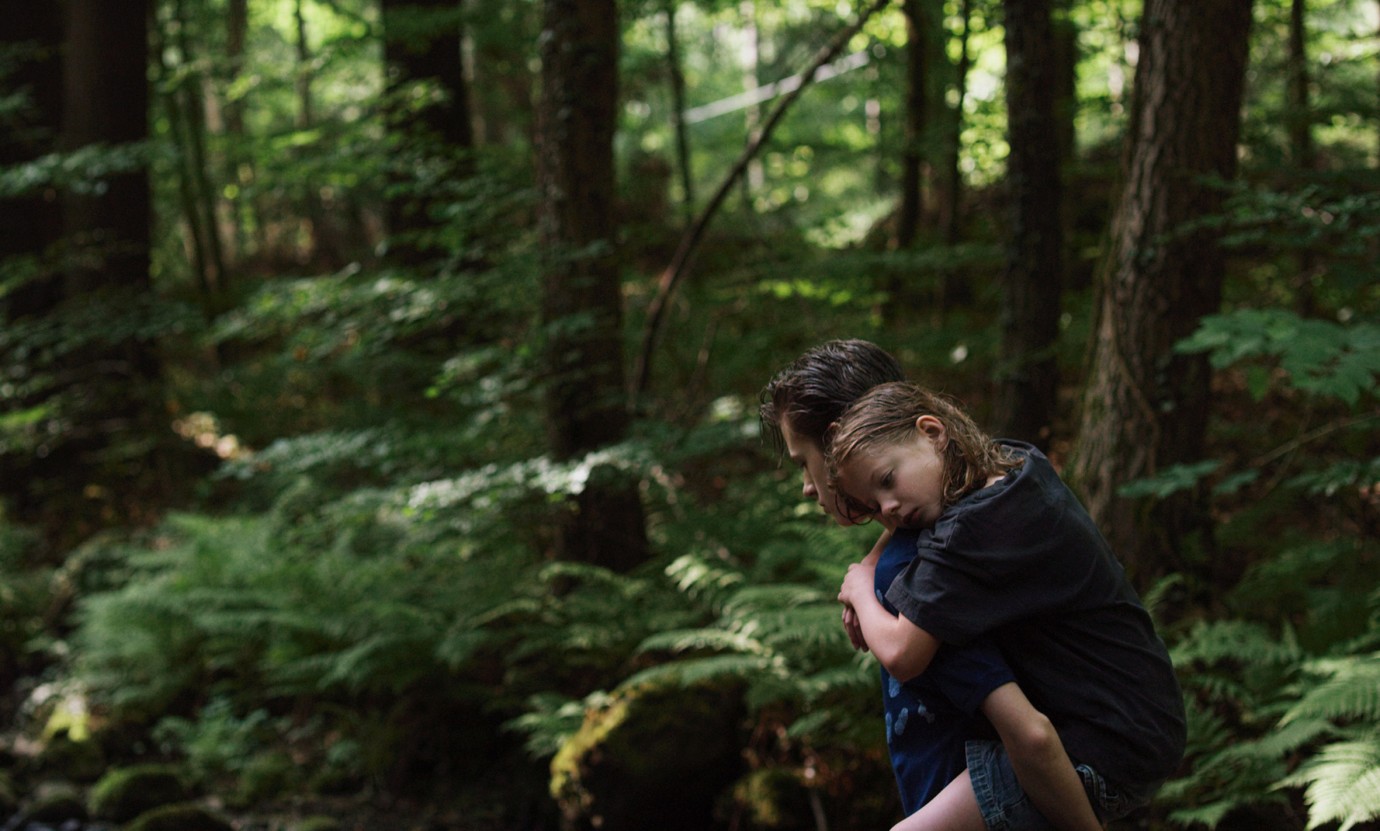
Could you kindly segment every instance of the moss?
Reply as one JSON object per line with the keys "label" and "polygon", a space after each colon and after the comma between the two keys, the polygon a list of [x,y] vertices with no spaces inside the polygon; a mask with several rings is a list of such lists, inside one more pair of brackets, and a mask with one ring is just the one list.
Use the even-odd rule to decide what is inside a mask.
{"label": "moss", "polygon": [[184,802],[190,798],[190,792],[175,768],[165,765],[141,765],[111,770],[94,785],[88,798],[91,814],[96,819],[124,823],[151,809],[170,804]]}
{"label": "moss", "polygon": [[289,791],[299,783],[300,777],[297,765],[284,753],[263,753],[252,758],[241,773],[236,797],[240,805],[250,805],[271,800]]}
{"label": "moss", "polygon": [[123,831],[234,831],[232,826],[223,819],[195,804],[183,803],[159,807],[141,815],[123,827]]}
{"label": "moss", "polygon": [[742,769],[740,726],[744,713],[739,685],[710,682],[686,688],[675,685],[645,685],[616,692],[606,706],[588,711],[581,729],[564,744],[551,763],[550,789],[569,828],[601,828],[605,831],[657,827],[663,831],[696,830],[713,825],[713,806]]}
{"label": "moss", "polygon": [[293,827],[293,831],[342,831],[343,827],[339,820],[328,816],[312,816],[304,819]]}

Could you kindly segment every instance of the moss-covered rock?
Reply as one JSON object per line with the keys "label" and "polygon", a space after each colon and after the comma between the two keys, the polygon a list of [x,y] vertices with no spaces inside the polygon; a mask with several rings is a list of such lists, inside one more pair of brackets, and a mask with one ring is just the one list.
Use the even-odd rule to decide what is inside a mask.
{"label": "moss-covered rock", "polygon": [[161,806],[141,815],[122,827],[124,831],[233,831],[231,824],[222,818],[198,805],[187,803]]}
{"label": "moss-covered rock", "polygon": [[11,823],[16,827],[34,824],[56,827],[68,822],[85,822],[89,817],[79,789],[65,783],[44,783],[35,789],[35,795],[31,802],[21,810]]}
{"label": "moss-covered rock", "polygon": [[293,831],[342,831],[343,827],[340,821],[332,817],[326,816],[314,816],[305,818],[294,826]]}
{"label": "moss-covered rock", "polygon": [[20,805],[17,791],[11,778],[7,773],[0,771],[0,817],[8,818],[18,813]]}
{"label": "moss-covered rock", "polygon": [[88,797],[88,803],[92,817],[117,823],[124,823],[152,809],[171,804],[186,802],[192,795],[175,768],[165,765],[140,765],[111,770],[94,785]]}
{"label": "moss-covered rock", "polygon": [[714,805],[727,787],[741,774],[741,731],[744,711],[738,686],[701,684],[689,689],[668,685],[646,685],[614,694],[607,706],[588,712],[580,730],[561,748],[551,764],[551,789],[568,828],[626,831],[655,828],[665,831],[694,831],[713,826]]}
{"label": "moss-covered rock", "polygon": [[74,739],[64,733],[52,737],[28,765],[36,774],[46,777],[64,779],[75,782],[88,783],[96,781],[107,769],[106,755],[99,743],[88,738],[80,740]]}
{"label": "moss-covered rock", "polygon": [[781,768],[763,768],[749,773],[736,783],[732,792],[732,799],[746,821],[747,827],[772,829],[808,827],[812,820],[809,815],[808,796],[799,776],[793,771]]}
{"label": "moss-covered rock", "polygon": [[235,797],[237,804],[248,806],[271,800],[288,792],[299,784],[302,777],[299,768],[285,753],[271,752],[257,755],[249,760],[240,774],[238,788]]}

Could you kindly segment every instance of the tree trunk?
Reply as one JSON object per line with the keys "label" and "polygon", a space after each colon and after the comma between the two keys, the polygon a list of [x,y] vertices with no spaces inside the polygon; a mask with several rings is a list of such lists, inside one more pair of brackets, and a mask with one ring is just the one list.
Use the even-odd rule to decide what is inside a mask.
{"label": "tree trunk", "polygon": [[1251,13],[1251,0],[1147,0],[1141,30],[1124,186],[1113,224],[1110,255],[1103,272],[1088,385],[1085,391],[1078,446],[1069,474],[1085,495],[1087,507],[1141,586],[1168,569],[1182,569],[1185,544],[1201,531],[1201,542],[1209,546],[1200,493],[1151,504],[1117,496],[1119,486],[1201,457],[1209,403],[1210,370],[1205,357],[1176,355],[1172,346],[1195,330],[1201,317],[1219,310],[1225,260],[1210,231],[1186,229],[1186,223],[1219,211],[1222,195],[1203,177],[1234,177]]}
{"label": "tree trunk", "polygon": [[1004,4],[1007,60],[1006,89],[1010,153],[1007,164],[1007,187],[1011,206],[1003,287],[1001,360],[997,380],[996,424],[1003,435],[1045,446],[1056,414],[1058,374],[1055,352],[1060,314],[1063,262],[1062,191],[1055,91],[1056,52],[1050,0],[1007,0]]}
{"label": "tree trunk", "polygon": [[[32,388],[43,367],[37,366],[34,351],[21,333],[26,324],[45,320],[61,302],[62,281],[50,249],[61,237],[62,206],[52,188],[40,187],[26,193],[0,198],[0,271],[10,280],[28,270],[31,276],[0,293],[0,387],[9,388],[0,398],[0,509],[9,518],[23,522],[35,520],[42,503],[37,493],[42,473],[49,470],[31,449],[42,440],[43,423],[32,428],[5,423],[43,404],[43,391],[13,392]],[[0,0],[0,18],[8,22],[0,33],[0,47],[15,60],[10,74],[4,78],[4,93],[22,93],[26,101],[24,109],[9,116],[8,129],[0,132],[0,167],[28,163],[50,152],[60,128],[62,88],[61,44],[63,15],[57,3],[32,4],[26,0]],[[0,684],[6,681],[5,661],[0,658]]]}
{"label": "tree trunk", "polygon": [[[617,111],[619,29],[616,0],[545,0],[541,44],[542,88],[538,110],[539,237],[544,255],[542,315],[547,335],[544,358],[547,372],[546,421],[551,451],[557,461],[571,462],[624,439],[629,424],[622,350],[621,280],[615,239],[613,138]],[[582,491],[567,505],[557,542],[557,556],[625,571],[647,559],[647,539],[637,483],[607,464],[592,470]]]}
{"label": "tree trunk", "polygon": [[[64,273],[64,314],[75,316],[76,325],[93,325],[89,310],[100,309],[101,320],[109,320],[110,331],[68,355],[59,383],[73,408],[63,412],[71,427],[45,460],[73,493],[86,496],[66,534],[78,535],[108,521],[129,522],[162,497],[171,495],[168,430],[161,380],[161,366],[154,345],[135,333],[143,328],[139,315],[150,291],[151,199],[147,167],[106,175],[102,192],[68,193],[64,200],[64,230],[72,264]],[[63,127],[60,148],[68,152],[93,145],[126,146],[144,141],[148,135],[148,38],[149,3],[111,0],[73,0],[66,4]]]}
{"label": "tree trunk", "polygon": [[[0,0],[0,19],[7,21],[0,36],[0,43],[15,56],[16,64],[6,81],[7,90],[25,94],[26,108],[11,117],[9,128],[0,133],[0,166],[32,162],[50,151],[60,128],[62,89],[62,68],[61,64],[62,10],[56,3],[33,4],[24,0]],[[0,198],[0,260],[16,256],[32,256],[39,260],[37,276],[18,286],[12,286],[0,297],[6,321],[33,315],[41,316],[53,308],[60,298],[60,287],[50,268],[41,261],[46,247],[59,239],[62,213],[54,194],[38,189],[25,195]]]}
{"label": "tree trunk", "polygon": [[[382,9],[387,87],[396,104],[389,118],[389,131],[423,139],[406,145],[408,151],[433,146],[445,159],[460,158],[460,176],[468,175],[468,155],[474,148],[474,135],[461,49],[464,34],[458,0],[383,0]],[[400,153],[402,168],[390,172],[397,195],[390,198],[387,208],[391,252],[399,261],[415,263],[425,258],[424,246],[415,237],[435,225],[431,215],[432,201],[409,184],[415,181],[411,152]],[[444,97],[418,110],[402,99],[405,91],[420,81],[438,85]]]}
{"label": "tree trunk", "polygon": [[676,142],[677,165],[682,189],[681,200],[683,221],[688,225],[693,219],[694,194],[693,189],[693,174],[686,126],[683,117],[686,102],[684,76],[681,64],[676,26],[677,3],[673,0],[667,0],[665,7],[668,69],[672,99],[672,121]]}
{"label": "tree trunk", "polygon": [[[970,67],[969,40],[971,21],[971,0],[960,0],[959,56],[955,69],[954,84],[957,92],[955,104],[947,121],[947,133],[943,142],[946,156],[943,168],[939,212],[940,233],[945,245],[954,247],[962,240],[962,209],[963,177],[960,169],[968,74]],[[956,270],[950,269],[943,274],[941,296],[938,306],[942,310],[968,302],[972,294],[971,287],[965,277]]]}
{"label": "tree trunk", "polygon": [[904,0],[902,10],[906,20],[907,40],[906,86],[901,178],[901,199],[895,236],[895,248],[905,251],[913,246],[919,227],[923,206],[922,166],[924,162],[923,149],[927,119],[928,49],[926,38],[925,12],[921,7],[921,0]]}
{"label": "tree trunk", "polygon": [[[1289,70],[1287,104],[1290,160],[1300,173],[1306,175],[1317,165],[1313,137],[1310,87],[1308,68],[1306,16],[1306,0],[1292,0],[1290,11],[1288,63]],[[1294,310],[1302,317],[1312,316],[1316,310],[1316,299],[1313,284],[1316,267],[1315,257],[1311,250],[1305,248],[1299,251],[1296,276],[1294,281],[1295,291]]]}

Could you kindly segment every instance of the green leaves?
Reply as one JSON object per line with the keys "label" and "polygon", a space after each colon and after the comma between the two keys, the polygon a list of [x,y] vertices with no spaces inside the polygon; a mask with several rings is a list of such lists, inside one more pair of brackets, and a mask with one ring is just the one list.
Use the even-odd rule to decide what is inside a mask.
{"label": "green leaves", "polygon": [[1176,351],[1190,354],[1207,353],[1213,366],[1219,369],[1246,362],[1249,391],[1258,402],[1276,385],[1290,386],[1308,394],[1339,399],[1349,406],[1356,406],[1364,396],[1373,396],[1380,371],[1380,326],[1363,322],[1346,325],[1324,320],[1303,318],[1282,308],[1244,309],[1205,318],[1198,332],[1176,345]]}

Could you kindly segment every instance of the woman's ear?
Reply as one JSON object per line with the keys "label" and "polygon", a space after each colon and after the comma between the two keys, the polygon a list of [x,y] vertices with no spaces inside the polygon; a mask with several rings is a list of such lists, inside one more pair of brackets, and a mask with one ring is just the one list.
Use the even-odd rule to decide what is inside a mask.
{"label": "woman's ear", "polygon": [[938,449],[942,449],[946,443],[947,437],[945,425],[938,417],[926,414],[917,418],[916,427],[920,434],[932,440]]}

